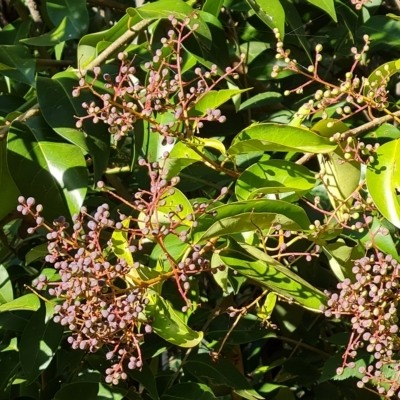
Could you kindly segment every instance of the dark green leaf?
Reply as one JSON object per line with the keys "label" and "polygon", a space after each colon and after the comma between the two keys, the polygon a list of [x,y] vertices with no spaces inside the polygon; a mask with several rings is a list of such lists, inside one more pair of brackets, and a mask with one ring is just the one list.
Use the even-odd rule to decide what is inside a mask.
{"label": "dark green leaf", "polygon": [[2,193],[1,198],[0,217],[0,221],[8,214],[15,209],[18,203],[17,200],[19,193],[19,191],[13,180],[7,165],[7,141],[3,139],[0,143],[0,193]]}
{"label": "dark green leaf", "polygon": [[267,92],[261,93],[256,95],[241,103],[239,110],[240,111],[248,109],[270,106],[281,102],[283,98],[282,94],[277,92]]}
{"label": "dark green leaf", "polygon": [[203,11],[211,14],[217,17],[218,17],[219,14],[221,10],[224,0],[206,0],[203,6]]}
{"label": "dark green leaf", "polygon": [[[7,139],[8,150],[7,159],[9,169],[17,186],[22,194],[26,196],[31,196],[44,205],[44,216],[53,219],[61,215],[69,216],[79,211],[85,197],[87,188],[87,172],[85,159],[80,149],[72,144],[59,142],[58,137],[40,115],[27,119],[26,124],[16,121],[11,125]],[[24,174],[19,173],[23,170]]]}
{"label": "dark green leaf", "polygon": [[79,33],[79,35],[86,32],[89,24],[89,17],[87,7],[85,3],[80,1],[72,0],[46,0],[46,6],[47,12],[50,19],[55,26],[60,25],[66,16],[70,20],[74,27],[75,31]]}
{"label": "dark green leaf", "polygon": [[192,382],[188,382],[175,385],[165,392],[161,398],[163,400],[215,400],[217,399],[214,395],[211,389],[206,385]]}
{"label": "dark green leaf", "polygon": [[28,294],[20,297],[8,303],[1,305],[0,306],[0,313],[6,311],[25,310],[29,310],[36,311],[40,306],[40,302],[38,298],[35,294]]}
{"label": "dark green leaf", "polygon": [[0,304],[10,303],[13,299],[13,290],[10,278],[9,277],[8,273],[4,266],[0,264]]}
{"label": "dark green leaf", "polygon": [[314,153],[327,153],[331,152],[336,148],[336,144],[332,144],[329,140],[318,135],[307,129],[285,125],[270,123],[264,123],[250,126],[236,136],[231,146],[228,150],[229,154],[233,155],[259,151],[294,151]]}
{"label": "dark green leaf", "polygon": [[126,389],[121,388],[97,382],[86,381],[84,382],[80,382],[70,383],[63,386],[54,396],[54,400],[72,400],[70,399],[79,400],[123,400],[128,393]]}
{"label": "dark green leaf", "polygon": [[279,200],[258,199],[260,200],[250,200],[233,203],[217,207],[212,210],[217,215],[205,214],[198,219],[198,225],[194,230],[194,238],[196,242],[200,240],[210,239],[214,237],[223,236],[236,233],[256,230],[261,229],[268,229],[273,225],[280,224],[282,228],[287,230],[308,229],[310,222],[304,210],[299,206]]}
{"label": "dark green leaf", "polygon": [[154,375],[152,371],[148,365],[144,363],[140,371],[138,370],[128,370],[129,376],[134,380],[140,383],[149,393],[150,397],[154,400],[159,400],[159,396]]}
{"label": "dark green leaf", "polygon": [[283,8],[279,0],[247,0],[248,3],[253,10],[256,14],[266,25],[272,29],[278,29],[282,39],[283,39],[285,32],[285,13]]}
{"label": "dark green leaf", "polygon": [[399,46],[400,42],[400,23],[383,15],[377,15],[372,17],[358,29],[357,34],[358,38],[362,38],[365,34],[369,35],[370,44],[369,46],[372,51],[377,51],[382,50],[382,47],[386,47]]}
{"label": "dark green leaf", "polygon": [[28,85],[35,86],[35,61],[27,48],[24,45],[19,44],[15,45],[0,45],[0,73],[16,81],[24,83]]}
{"label": "dark green leaf", "polygon": [[251,400],[261,400],[263,399],[251,386],[245,377],[237,370],[235,366],[225,359],[221,357],[217,363],[213,362],[209,354],[205,354],[203,353],[189,358],[184,366],[184,370],[186,370],[192,375],[209,385],[223,385],[232,388],[234,392],[246,399]]}
{"label": "dark green leaf", "polygon": [[239,244],[231,239],[229,247],[225,248],[220,252],[220,256],[226,266],[235,270],[241,274],[256,281],[260,284],[271,289],[278,294],[288,299],[293,299],[302,305],[312,310],[319,311],[321,306],[325,304],[326,298],[324,294],[277,261],[260,250],[252,246],[242,243]]}
{"label": "dark green leaf", "polygon": [[337,22],[337,18],[335,8],[334,0],[308,0],[310,3],[318,7],[325,12],[329,14],[334,21]]}
{"label": "dark green leaf", "polygon": [[[75,144],[92,156],[94,165],[95,181],[101,180],[101,175],[107,166],[110,149],[110,135],[105,124],[95,124],[88,122],[83,124],[84,133],[76,128],[76,116],[82,116],[87,115],[82,106],[82,102],[90,102],[95,100],[94,96],[87,92],[81,93],[81,96],[77,98],[72,97],[72,91],[78,84],[78,78],[73,72],[63,72],[53,76],[53,79],[45,78],[38,78],[38,98],[42,113],[48,124],[60,135],[69,141]],[[52,97],[47,94],[52,92]]]}
{"label": "dark green leaf", "polygon": [[20,360],[24,375],[28,382],[28,384],[33,382],[48,366],[53,358],[63,335],[63,327],[59,324],[54,323],[52,320],[45,322],[46,310],[44,306],[36,311],[28,323],[22,335],[20,343]]}

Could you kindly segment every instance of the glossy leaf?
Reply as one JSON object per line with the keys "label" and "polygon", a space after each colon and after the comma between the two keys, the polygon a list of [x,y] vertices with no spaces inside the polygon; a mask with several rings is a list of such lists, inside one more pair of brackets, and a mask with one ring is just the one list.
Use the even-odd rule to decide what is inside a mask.
{"label": "glossy leaf", "polygon": [[332,19],[336,22],[337,22],[337,16],[336,14],[334,0],[308,0],[308,2],[318,7],[325,12],[330,15]]}
{"label": "glossy leaf", "polygon": [[240,112],[241,111],[249,109],[269,106],[273,105],[278,104],[282,101],[283,97],[281,93],[277,92],[264,92],[266,93],[261,93],[254,96],[242,102],[239,108]]}
{"label": "glossy leaf", "polygon": [[[100,180],[101,176],[107,165],[110,149],[110,135],[105,124],[95,124],[88,122],[83,124],[84,132],[76,128],[76,116],[82,116],[86,115],[86,111],[82,107],[82,102],[90,102],[95,100],[94,96],[87,92],[82,92],[80,97],[76,98],[72,97],[72,91],[78,84],[78,77],[73,72],[62,72],[55,75],[52,79],[46,78],[38,78],[38,100],[43,116],[49,125],[61,136],[91,155],[93,159],[95,176],[96,181]],[[52,92],[52,96],[47,95]]]}
{"label": "glossy leaf", "polygon": [[13,299],[13,290],[10,278],[7,271],[4,266],[0,264],[0,304],[10,303]]}
{"label": "glossy leaf", "polygon": [[54,400],[72,400],[70,399],[79,400],[124,400],[129,392],[125,389],[117,387],[109,387],[111,386],[100,382],[86,381],[82,381],[80,382],[76,382],[70,383],[63,385],[59,391],[54,395]]}
{"label": "glossy leaf", "polygon": [[287,299],[292,299],[304,306],[315,311],[319,311],[321,305],[325,305],[326,297],[324,294],[294,273],[294,272],[283,265],[260,250],[252,246],[242,243],[238,244],[230,238],[230,246],[219,253],[221,258],[228,267],[270,289]]}
{"label": "glossy leaf", "polygon": [[221,357],[217,363],[213,362],[212,359],[208,353],[205,353],[190,357],[184,365],[184,370],[204,382],[209,383],[210,378],[214,385],[223,385],[232,388],[233,392],[242,397],[249,400],[261,400],[263,399],[251,386],[245,377],[237,370],[235,366],[225,359]]}
{"label": "glossy leaf", "polygon": [[259,151],[295,151],[313,153],[328,153],[333,151],[337,145],[330,143],[328,139],[322,137],[306,129],[291,126],[272,123],[264,123],[260,124],[252,125],[240,133],[235,138],[231,146],[228,150],[228,154],[234,155]]}
{"label": "glossy leaf", "polygon": [[[272,338],[276,337],[276,333],[271,329],[267,329],[262,326],[262,319],[258,318],[252,314],[248,314],[239,320],[239,322],[235,323],[236,318],[232,318],[227,314],[223,314],[214,319],[210,325],[206,337],[212,340],[220,342],[227,336],[229,331],[229,336],[225,342],[229,345],[239,345],[253,342],[264,339]],[[236,326],[233,326],[234,322]]]}
{"label": "glossy leaf", "polygon": [[136,369],[137,370],[128,370],[129,376],[134,380],[140,383],[148,392],[150,397],[154,400],[159,400],[158,389],[157,391],[156,381],[153,373],[149,366],[145,362],[140,371]]}
{"label": "glossy leaf", "polygon": [[391,76],[392,76],[400,71],[400,60],[395,60],[397,61],[392,61],[382,64],[371,73],[368,78],[368,85],[365,86],[363,92],[364,96],[372,98],[376,97],[374,92],[377,87],[386,87],[388,84]]}
{"label": "glossy leaf", "polygon": [[161,398],[161,400],[217,400],[213,392],[208,385],[192,382],[185,383],[181,383],[173,386],[165,392]]}
{"label": "glossy leaf", "polygon": [[263,320],[267,320],[270,318],[273,311],[274,310],[277,299],[277,297],[275,293],[271,292],[269,292],[266,297],[263,304],[262,305],[257,311],[257,316]]}
{"label": "glossy leaf", "polygon": [[374,15],[359,28],[357,32],[357,37],[362,38],[365,34],[369,35],[369,40],[371,41],[369,46],[371,50],[369,51],[378,51],[382,49],[382,47],[397,46],[400,44],[400,25],[396,20],[390,19],[383,15]]}
{"label": "glossy leaf", "polygon": [[308,229],[310,222],[304,210],[299,206],[279,200],[260,199],[237,202],[217,207],[212,210],[217,214],[213,216],[211,213],[205,214],[198,219],[198,225],[194,231],[194,238],[196,242],[200,240],[210,239],[214,237],[230,235],[235,233],[251,231],[262,229],[268,229],[273,225],[281,225],[283,229],[289,230]]}
{"label": "glossy leaf", "polygon": [[62,337],[64,328],[59,324],[57,324],[51,320],[45,322],[46,310],[44,306],[36,311],[28,323],[22,335],[20,343],[20,356],[21,364],[25,377],[30,384],[48,367],[54,356]]}
{"label": "glossy leaf", "polygon": [[275,194],[293,192],[303,192],[311,190],[316,184],[315,174],[311,173],[306,167],[284,160],[269,160],[265,161],[261,161],[251,166],[245,170],[237,181],[235,188],[235,192],[238,199],[246,200],[261,197],[265,194]]}
{"label": "glossy leaf", "polygon": [[[7,139],[8,153],[7,158],[8,166],[14,181],[23,195],[35,197],[36,201],[44,205],[43,215],[53,219],[61,215],[72,215],[80,211],[87,189],[87,174],[86,163],[82,153],[79,148],[71,144],[60,142],[55,134],[41,116],[35,116],[28,119],[25,124],[16,121],[11,125]],[[24,174],[19,173],[22,168]]]}
{"label": "glossy leaf", "polygon": [[65,41],[75,39],[80,37],[80,31],[76,30],[76,26],[73,20],[72,21],[69,17],[65,17],[56,28],[42,35],[35,37],[25,39],[21,40],[22,43],[33,46],[54,46]]}
{"label": "glossy leaf", "polygon": [[47,243],[43,243],[33,248],[26,254],[25,261],[27,265],[37,260],[37,259],[45,257],[48,253],[48,245]]}
{"label": "glossy leaf", "polygon": [[155,333],[165,340],[175,345],[188,348],[197,346],[203,338],[203,332],[197,332],[193,330],[183,322],[167,300],[164,299],[155,293],[153,293],[149,298],[150,302],[146,307],[146,315],[152,316],[154,319],[152,326]]}
{"label": "glossy leaf", "polygon": [[57,26],[67,17],[71,22],[76,32],[80,35],[86,32],[89,24],[89,16],[87,8],[85,3],[79,1],[73,0],[46,0],[46,6],[47,12],[50,19],[55,26]]}
{"label": "glossy leaf", "polygon": [[19,355],[17,351],[9,351],[1,355],[0,360],[0,366],[2,373],[0,376],[0,390],[2,394],[8,386],[9,388],[13,382],[16,375],[20,371],[20,366]]}
{"label": "glossy leaf", "polygon": [[31,293],[32,294],[27,294],[17,298],[5,304],[0,305],[0,313],[3,312],[8,311],[25,310],[36,311],[40,306],[40,302],[38,298],[35,294]]}
{"label": "glossy leaf", "polygon": [[8,214],[16,208],[18,203],[17,200],[19,195],[19,191],[13,180],[7,165],[7,141],[3,139],[0,143],[0,188],[1,198],[0,217],[0,221]]}
{"label": "glossy leaf", "polygon": [[195,103],[194,107],[192,107],[188,113],[190,117],[204,117],[208,108],[212,110],[217,108],[235,96],[244,92],[248,91],[250,89],[223,89],[218,91],[208,91],[205,95],[201,97],[199,101]]}
{"label": "glossy leaf", "polygon": [[203,11],[211,14],[217,17],[218,17],[219,14],[221,10],[224,0],[206,0],[203,6]]}
{"label": "glossy leaf", "polygon": [[127,218],[121,222],[123,229],[115,229],[112,234],[111,239],[112,249],[114,253],[119,259],[124,259],[127,263],[129,267],[134,265],[132,254],[129,249],[128,237],[128,233],[127,229],[129,228],[130,220]]}
{"label": "glossy leaf", "polygon": [[19,44],[14,45],[0,45],[0,65],[2,66],[0,69],[0,73],[16,81],[24,83],[28,85],[35,86],[35,61],[26,46]]}
{"label": "glossy leaf", "polygon": [[400,206],[397,197],[396,190],[400,190],[400,176],[398,168],[400,164],[400,139],[397,139],[380,146],[374,155],[375,161],[368,165],[366,175],[367,185],[369,193],[378,209],[386,219],[388,219],[394,226],[400,227]]}
{"label": "glossy leaf", "polygon": [[[352,193],[356,190],[359,184],[361,176],[361,163],[354,161],[346,161],[342,150],[339,148],[327,155],[319,155],[318,158],[323,176],[324,183],[333,208],[335,209],[339,206],[339,202],[348,199],[341,209],[338,210],[338,215],[341,219],[343,214],[351,204],[353,200],[351,197]],[[348,130],[347,125],[342,122],[330,119],[320,121],[311,128],[326,138],[332,136],[337,132],[342,133]],[[331,127],[327,125],[333,122],[335,124]]]}
{"label": "glossy leaf", "polygon": [[272,29],[278,29],[282,39],[283,39],[285,32],[285,13],[283,8],[279,0],[247,0],[248,3],[253,10],[256,14],[266,25]]}
{"label": "glossy leaf", "polygon": [[179,20],[184,20],[189,17],[191,19],[188,25],[191,28],[195,23],[198,28],[194,30],[194,35],[203,55],[206,56],[212,47],[212,39],[210,31],[206,23],[200,18],[192,18],[193,8],[188,4],[181,0],[162,0],[156,3],[150,3],[138,8],[128,8],[127,13],[134,18],[138,16],[143,20],[149,20],[161,18],[167,18],[172,15]]}

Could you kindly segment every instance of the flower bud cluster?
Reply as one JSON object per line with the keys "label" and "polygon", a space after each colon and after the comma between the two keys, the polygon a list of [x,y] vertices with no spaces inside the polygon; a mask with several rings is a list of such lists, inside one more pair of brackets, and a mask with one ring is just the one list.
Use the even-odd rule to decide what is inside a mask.
{"label": "flower bud cluster", "polygon": [[[217,121],[221,123],[225,122],[226,118],[219,109],[207,109],[206,115],[196,116],[189,112],[204,95],[208,93],[229,76],[236,77],[236,71],[243,63],[244,55],[236,66],[226,68],[225,72],[219,71],[216,65],[212,65],[209,71],[201,67],[195,68],[195,78],[187,79],[181,74],[183,42],[198,29],[198,24],[191,24],[190,17],[181,22],[174,17],[169,17],[173,29],[167,31],[167,37],[162,38],[160,48],[156,50],[152,60],[145,63],[142,67],[148,76],[145,84],[141,84],[137,75],[141,75],[128,59],[128,54],[124,52],[118,54],[118,59],[121,64],[117,76],[113,77],[109,73],[102,74],[99,66],[94,69],[94,79],[90,84],[83,77],[73,92],[74,97],[79,96],[82,90],[88,89],[98,98],[99,102],[82,103],[82,107],[86,110],[88,115],[78,118],[76,125],[79,129],[83,127],[83,123],[86,119],[90,119],[95,123],[101,121],[109,126],[109,130],[116,142],[133,131],[137,119],[142,119],[149,122],[151,131],[159,134],[164,137],[163,144],[172,144],[175,138],[189,138],[202,127],[204,121]],[[99,93],[93,84],[98,80],[104,81],[104,93]],[[157,117],[163,114],[169,114],[170,123],[164,124],[159,122]],[[197,19],[195,14],[192,19]]]}
{"label": "flower bud cluster", "polygon": [[400,398],[400,386],[398,378],[400,369],[400,363],[397,358],[400,348],[400,339],[398,335],[399,328],[398,323],[398,301],[400,293],[400,263],[390,255],[378,252],[374,255],[366,256],[354,262],[353,272],[355,276],[355,280],[346,279],[337,285],[339,293],[329,294],[328,308],[324,309],[325,315],[329,317],[341,318],[349,315],[352,329],[352,333],[346,350],[343,356],[343,365],[337,371],[338,375],[342,373],[344,367],[354,368],[359,349],[365,350],[373,356],[373,361],[366,367],[361,367],[358,372],[363,376],[358,383],[359,388],[370,383],[375,386],[379,394],[391,397],[395,395]]}

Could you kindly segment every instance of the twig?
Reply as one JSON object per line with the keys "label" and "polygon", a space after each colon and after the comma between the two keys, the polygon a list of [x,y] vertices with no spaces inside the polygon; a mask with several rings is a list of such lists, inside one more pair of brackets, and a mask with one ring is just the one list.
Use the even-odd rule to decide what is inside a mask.
{"label": "twig", "polygon": [[400,117],[400,110],[379,118],[375,118],[374,120],[355,128],[349,130],[345,132],[340,135],[341,139],[347,139],[348,137],[355,136],[373,129],[384,123],[396,118],[396,117]]}
{"label": "twig", "polygon": [[[40,110],[39,108],[39,104],[36,103],[33,107],[28,110],[23,114],[13,120],[13,122],[16,121],[23,122],[35,115],[39,114]],[[9,130],[9,125],[5,126],[0,128],[0,141],[2,141],[6,136]]]}
{"label": "twig", "polygon": [[152,20],[147,19],[141,21],[132,27],[127,31],[108,47],[99,55],[91,62],[87,65],[86,69],[81,71],[81,75],[85,76],[87,71],[91,70],[95,67],[104,63],[107,59],[107,58],[121,47],[128,42],[133,40],[137,34],[147,27],[151,22]]}

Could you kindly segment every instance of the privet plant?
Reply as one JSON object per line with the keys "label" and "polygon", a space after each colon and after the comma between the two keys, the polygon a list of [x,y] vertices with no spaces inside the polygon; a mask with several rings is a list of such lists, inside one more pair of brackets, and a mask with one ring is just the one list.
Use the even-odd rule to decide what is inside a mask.
{"label": "privet plant", "polygon": [[399,331],[400,259],[398,252],[400,222],[399,125],[400,13],[397,2],[374,0],[206,0],[202,1],[160,0],[154,2],[49,0],[38,2],[14,2],[15,14],[4,14],[0,34],[0,241],[0,399],[203,399],[314,399],[319,400],[400,398],[400,335]]}

